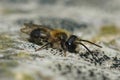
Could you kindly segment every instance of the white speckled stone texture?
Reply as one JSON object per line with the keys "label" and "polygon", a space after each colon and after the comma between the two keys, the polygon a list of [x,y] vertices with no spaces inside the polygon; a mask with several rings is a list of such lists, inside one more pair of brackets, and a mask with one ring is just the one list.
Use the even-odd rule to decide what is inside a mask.
{"label": "white speckled stone texture", "polygon": [[[119,80],[120,78],[120,37],[119,35],[115,36],[115,35],[105,36],[100,39],[98,39],[98,38],[102,36],[98,36],[101,26],[106,25],[113,25],[113,24],[117,26],[117,28],[120,28],[119,20],[120,14],[119,16],[120,11],[119,6],[120,8],[120,1],[118,0],[62,0],[1,0],[0,3],[0,80]],[[102,48],[99,48],[89,44],[85,44],[92,52],[94,56],[94,59],[89,52],[80,45],[79,47],[80,49],[79,53],[71,53],[67,52],[67,56],[65,57],[64,58],[63,53],[58,50],[50,48],[35,52],[35,49],[40,47],[40,46],[30,42],[26,40],[28,36],[19,31],[25,22],[32,22],[36,24],[41,24],[52,27],[53,28],[60,28],[65,29],[78,36],[84,39],[91,40],[96,36],[97,36],[97,39],[96,43],[102,46]],[[115,44],[112,44],[108,42],[111,37],[112,36],[112,40]]]}

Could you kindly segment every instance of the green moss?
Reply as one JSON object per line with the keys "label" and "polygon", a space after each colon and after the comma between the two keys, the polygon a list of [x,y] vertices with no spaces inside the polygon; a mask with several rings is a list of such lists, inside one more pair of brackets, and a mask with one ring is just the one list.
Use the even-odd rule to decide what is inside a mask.
{"label": "green moss", "polygon": [[10,60],[0,60],[0,78],[2,78],[6,80],[11,79],[9,80],[13,80],[14,74],[12,70],[13,69],[16,67],[17,67],[18,63],[16,61]]}
{"label": "green moss", "polygon": [[31,76],[26,74],[23,75],[23,80],[33,80],[35,79]]}
{"label": "green moss", "polygon": [[22,58],[28,58],[29,56],[30,55],[26,52],[22,52],[22,51],[18,53],[17,56],[17,57]]}
{"label": "green moss", "polygon": [[13,80],[14,73],[13,75],[13,73],[10,69],[6,68],[1,68],[0,66],[0,78],[4,78],[6,80],[7,77],[7,79],[8,80],[8,79]]}
{"label": "green moss", "polygon": [[103,26],[100,31],[100,35],[102,36],[105,35],[112,35],[120,33],[120,29],[119,29],[114,25],[105,25],[107,26]]}
{"label": "green moss", "polygon": [[116,43],[115,39],[113,40],[112,40],[107,44],[115,45]]}
{"label": "green moss", "polygon": [[33,75],[25,74],[27,73],[18,72],[20,73],[15,73],[15,80],[36,80],[31,76]]}
{"label": "green moss", "polygon": [[8,68],[11,67],[9,68],[15,67],[19,64],[15,61],[13,60],[1,60],[0,63],[0,67],[7,68]]}
{"label": "green moss", "polygon": [[7,49],[5,48],[10,48],[14,46],[13,44],[14,42],[10,37],[10,36],[4,34],[0,34],[0,50]]}
{"label": "green moss", "polygon": [[[117,26],[113,25],[105,25],[100,28],[100,32],[94,37],[93,36],[92,41],[97,42],[95,41],[103,40],[108,42],[112,40],[116,35],[120,35],[120,30]],[[114,44],[113,41],[112,43]]]}
{"label": "green moss", "polygon": [[16,9],[4,9],[3,12],[5,14],[11,14],[16,13],[14,14],[19,13],[28,13],[30,11],[26,11],[18,9],[14,10]]}

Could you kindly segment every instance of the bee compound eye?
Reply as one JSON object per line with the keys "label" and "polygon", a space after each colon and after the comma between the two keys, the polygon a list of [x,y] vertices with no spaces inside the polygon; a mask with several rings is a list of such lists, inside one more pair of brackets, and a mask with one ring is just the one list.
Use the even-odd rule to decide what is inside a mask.
{"label": "bee compound eye", "polygon": [[72,36],[74,35],[70,36],[70,37],[66,42],[65,44],[68,51],[71,52],[77,52],[75,51],[77,46],[74,42],[76,38],[76,36]]}
{"label": "bee compound eye", "polygon": [[30,37],[33,38],[39,38],[41,36],[41,32],[40,29],[36,29],[34,30],[30,33]]}

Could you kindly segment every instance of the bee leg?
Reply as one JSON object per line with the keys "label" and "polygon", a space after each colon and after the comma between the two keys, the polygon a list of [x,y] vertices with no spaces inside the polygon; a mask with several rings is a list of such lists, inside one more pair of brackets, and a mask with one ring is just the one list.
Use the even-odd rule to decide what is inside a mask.
{"label": "bee leg", "polygon": [[27,39],[28,41],[33,43],[35,41],[33,39],[29,38]]}
{"label": "bee leg", "polygon": [[62,41],[61,43],[61,47],[64,52],[64,57],[66,57],[67,56],[66,51],[66,49],[64,45],[66,44]]}
{"label": "bee leg", "polygon": [[66,57],[67,56],[66,51],[65,49],[64,51],[64,57]]}
{"label": "bee leg", "polygon": [[51,43],[46,43],[46,44],[39,48],[34,51],[38,51],[44,48],[50,44]]}

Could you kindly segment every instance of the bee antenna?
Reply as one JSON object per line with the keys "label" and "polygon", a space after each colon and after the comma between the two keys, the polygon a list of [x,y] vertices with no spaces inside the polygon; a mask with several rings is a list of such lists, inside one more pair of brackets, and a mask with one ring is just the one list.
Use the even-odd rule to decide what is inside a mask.
{"label": "bee antenna", "polygon": [[84,49],[85,47],[88,51],[88,52],[92,53],[91,50],[89,50],[87,46],[86,46],[82,43],[77,43],[80,44],[83,46],[84,46]]}
{"label": "bee antenna", "polygon": [[87,42],[96,46],[101,48],[103,47],[99,45],[94,43],[87,40],[80,39],[80,41]]}
{"label": "bee antenna", "polygon": [[82,43],[78,43],[80,44],[85,48],[86,48],[89,53],[91,54],[94,59],[96,59],[93,54],[91,50],[89,50],[87,46],[86,46]]}

